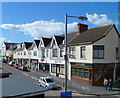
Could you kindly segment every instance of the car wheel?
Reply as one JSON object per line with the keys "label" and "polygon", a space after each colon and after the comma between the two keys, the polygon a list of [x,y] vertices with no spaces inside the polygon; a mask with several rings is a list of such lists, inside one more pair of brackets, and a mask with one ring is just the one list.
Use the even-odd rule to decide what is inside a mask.
{"label": "car wheel", "polygon": [[48,89],[50,88],[46,85],[45,88]]}
{"label": "car wheel", "polygon": [[39,81],[39,86],[41,86],[41,83]]}

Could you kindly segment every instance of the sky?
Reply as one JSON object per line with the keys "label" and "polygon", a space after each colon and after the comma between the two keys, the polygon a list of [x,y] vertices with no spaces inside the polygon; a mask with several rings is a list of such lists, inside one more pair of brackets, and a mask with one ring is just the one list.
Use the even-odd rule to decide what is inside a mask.
{"label": "sky", "polygon": [[50,37],[54,35],[57,35],[64,34],[65,30],[65,14],[67,14],[70,16],[84,16],[88,18],[88,20],[87,21],[83,21],[79,20],[76,18],[72,18],[68,17],[68,33],[77,31],[77,24],[80,23],[87,24],[89,28],[93,28],[111,24],[116,24],[117,27],[118,21],[118,12],[119,14],[118,7],[118,3],[116,2],[2,2],[1,6],[2,12],[2,16],[1,21],[2,19],[2,23],[0,26],[1,31],[0,31],[2,35],[0,35],[0,47],[3,41],[12,42],[30,42],[34,40],[35,39],[39,39],[42,37]]}

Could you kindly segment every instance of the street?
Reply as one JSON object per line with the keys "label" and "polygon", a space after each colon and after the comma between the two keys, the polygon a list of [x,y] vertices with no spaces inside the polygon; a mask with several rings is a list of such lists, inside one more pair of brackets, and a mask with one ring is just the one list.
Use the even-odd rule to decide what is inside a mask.
{"label": "street", "polygon": [[[3,64],[5,63],[1,64],[3,69],[12,73],[13,74],[9,77],[18,77],[22,79],[26,80],[34,84],[39,86],[38,83],[38,81],[39,77],[44,76],[45,76],[44,73],[39,73],[35,71],[21,71],[15,68],[10,66],[7,64]],[[97,95],[99,96],[93,95],[87,95],[78,93],[78,91],[79,91],[81,90],[75,91],[76,90],[72,89],[72,87],[69,87],[69,91],[70,91],[74,92],[71,94],[74,96],[80,96],[86,98],[91,97],[92,98],[97,97],[106,98],[104,97],[109,98],[119,98],[119,96],[115,95],[116,96],[111,95],[113,96],[101,96]],[[64,92],[64,87],[63,89],[61,83],[60,85],[60,80],[55,80],[55,81],[58,85],[58,89],[52,90],[48,90],[50,91],[46,92],[45,96],[60,96],[60,93],[63,92]],[[77,90],[77,88],[75,89]]]}

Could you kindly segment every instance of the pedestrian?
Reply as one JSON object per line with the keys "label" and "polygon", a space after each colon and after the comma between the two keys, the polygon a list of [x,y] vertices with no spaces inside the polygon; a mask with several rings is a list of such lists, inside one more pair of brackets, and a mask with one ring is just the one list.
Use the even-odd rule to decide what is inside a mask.
{"label": "pedestrian", "polygon": [[107,90],[108,82],[109,81],[105,78],[104,80],[104,84],[105,90]]}
{"label": "pedestrian", "polygon": [[109,79],[108,83],[109,91],[112,90],[112,79]]}

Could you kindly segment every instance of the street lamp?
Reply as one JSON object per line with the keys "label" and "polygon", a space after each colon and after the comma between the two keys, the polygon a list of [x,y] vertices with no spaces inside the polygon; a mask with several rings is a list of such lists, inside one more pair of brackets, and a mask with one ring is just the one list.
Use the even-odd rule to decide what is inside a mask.
{"label": "street lamp", "polygon": [[84,21],[87,20],[87,17],[81,17],[83,16],[78,17],[74,16],[68,16],[66,13],[65,18],[65,78],[64,82],[65,92],[67,92],[67,78],[68,80],[67,75],[67,68],[68,60],[67,47],[67,17],[76,18],[77,18]]}

